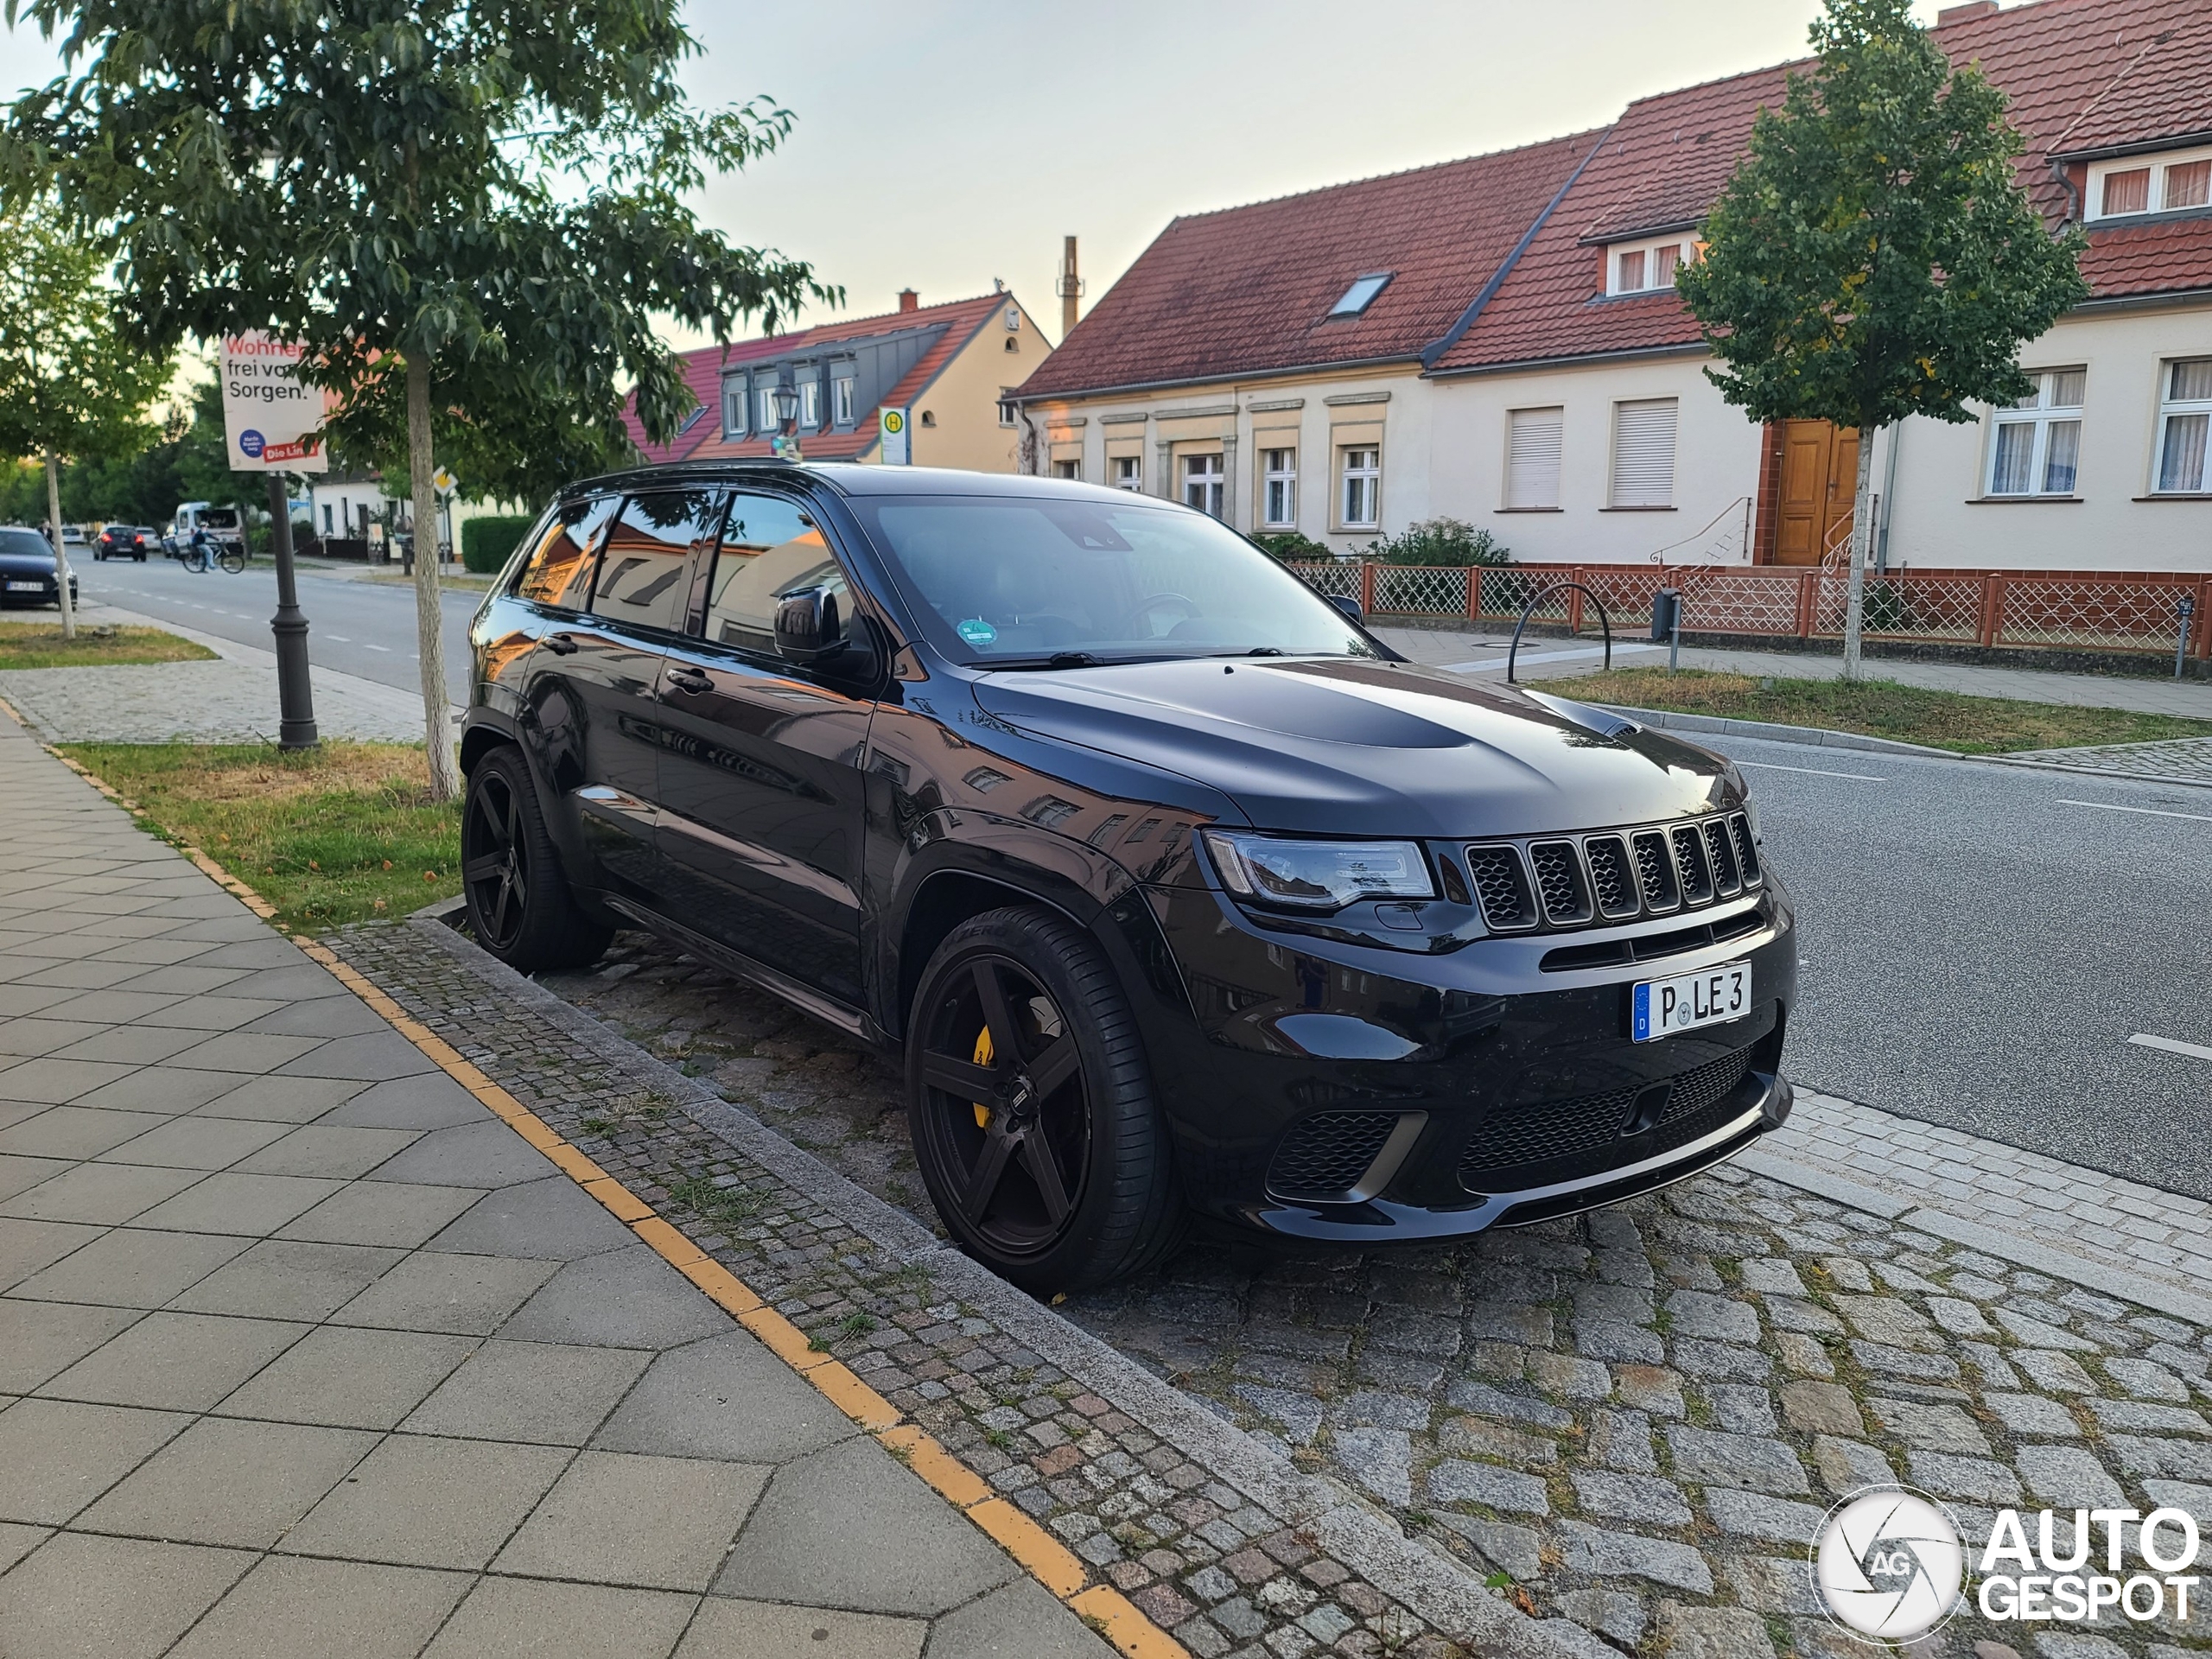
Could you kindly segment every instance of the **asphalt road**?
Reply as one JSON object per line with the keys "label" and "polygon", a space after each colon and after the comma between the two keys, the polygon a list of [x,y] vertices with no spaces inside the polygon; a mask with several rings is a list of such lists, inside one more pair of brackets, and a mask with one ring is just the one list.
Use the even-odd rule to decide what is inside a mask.
{"label": "asphalt road", "polygon": [[1713,744],[1742,763],[1762,816],[1769,856],[1799,901],[1802,1007],[1794,1020],[1786,1069],[1796,1080],[1826,1092],[2212,1200],[2212,1059],[2131,1043],[2140,1033],[2212,1050],[2211,791],[1727,738]]}
{"label": "asphalt road", "polygon": [[[264,650],[274,649],[269,624],[277,604],[273,568],[257,563],[235,576],[218,569],[194,575],[175,562],[154,556],[144,562],[95,562],[87,556],[73,560],[82,594],[143,614]],[[414,593],[411,586],[374,582],[303,569],[298,575],[299,601],[309,621],[308,655],[314,664],[410,691],[420,688]],[[449,698],[466,701],[469,661],[467,625],[483,596],[477,592],[446,591],[442,594],[444,653]]]}

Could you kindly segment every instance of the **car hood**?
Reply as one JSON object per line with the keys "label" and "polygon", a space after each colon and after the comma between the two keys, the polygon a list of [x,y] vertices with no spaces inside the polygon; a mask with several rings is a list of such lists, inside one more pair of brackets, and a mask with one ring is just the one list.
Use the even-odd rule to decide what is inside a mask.
{"label": "car hood", "polygon": [[56,569],[54,558],[51,554],[20,553],[0,551],[0,574],[21,577],[38,575],[52,577]]}
{"label": "car hood", "polygon": [[1732,791],[1728,764],[1707,751],[1580,705],[1413,664],[1353,660],[1205,660],[985,675],[976,684],[977,702],[1007,724],[1044,737],[1140,760],[1209,784],[1230,798],[1259,828],[1314,833],[1451,836],[1544,833],[1663,820],[1706,808]]}

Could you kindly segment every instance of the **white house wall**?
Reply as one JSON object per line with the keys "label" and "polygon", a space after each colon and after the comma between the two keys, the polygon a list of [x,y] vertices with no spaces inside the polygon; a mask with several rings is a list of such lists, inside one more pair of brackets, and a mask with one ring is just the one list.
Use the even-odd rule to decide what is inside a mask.
{"label": "white house wall", "polygon": [[[1722,398],[1700,371],[1709,359],[1700,355],[1452,378],[1433,381],[1428,499],[1433,510],[1490,530],[1519,563],[1647,563],[1665,549],[1665,562],[1743,562],[1745,509],[1758,489],[1761,429]],[[1621,402],[1670,397],[1680,400],[1672,508],[1618,510],[1609,506],[1614,405]],[[1506,503],[1507,416],[1511,410],[1554,406],[1563,410],[1559,507],[1556,511],[1509,510]]]}

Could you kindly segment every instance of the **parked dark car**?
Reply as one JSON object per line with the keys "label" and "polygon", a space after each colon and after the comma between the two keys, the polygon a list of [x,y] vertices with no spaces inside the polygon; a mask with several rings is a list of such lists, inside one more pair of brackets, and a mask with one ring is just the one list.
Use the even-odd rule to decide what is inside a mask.
{"label": "parked dark car", "polygon": [[95,542],[93,551],[96,562],[104,562],[111,556],[130,558],[145,563],[151,550],[160,545],[159,533],[149,526],[111,524],[104,528]]}
{"label": "parked dark car", "polygon": [[1779,1071],[1796,969],[1790,902],[1764,861],[1741,775],[1723,758],[1588,706],[1410,664],[1232,531],[1184,506],[1073,483],[906,468],[721,463],[632,473],[573,486],[534,530],[475,620],[462,857],[469,925],[486,948],[523,970],[588,963],[619,925],[645,926],[904,1061],[915,1156],[952,1236],[1001,1273],[1040,1292],[1128,1274],[1167,1249],[1189,1212],[1255,1232],[1366,1244],[1458,1236],[1618,1201],[1723,1160],[1784,1121],[1792,1094]]}
{"label": "parked dark car", "polygon": [[[20,527],[0,527],[0,604],[59,604],[56,561],[50,542],[39,531]],[[79,588],[73,570],[71,575],[71,594],[73,601]]]}

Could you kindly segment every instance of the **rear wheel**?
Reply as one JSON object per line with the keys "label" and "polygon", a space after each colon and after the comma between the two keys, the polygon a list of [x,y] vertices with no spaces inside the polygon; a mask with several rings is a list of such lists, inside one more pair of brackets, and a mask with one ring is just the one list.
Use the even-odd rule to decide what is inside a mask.
{"label": "rear wheel", "polygon": [[575,902],[546,829],[528,767],[519,751],[506,746],[485,755],[470,775],[464,808],[461,844],[463,890],[470,926],[480,944],[520,972],[584,966],[599,958],[612,936],[612,930],[587,918]]}
{"label": "rear wheel", "polygon": [[1037,1294],[1127,1277],[1153,1262],[1176,1242],[1183,1218],[1164,1125],[1154,1103],[1134,1020],[1110,967],[1084,932],[1054,913],[1026,906],[989,912],[953,931],[926,966],[910,1018],[906,1047],[908,1108],[918,1163],[937,1210],[957,1243],[1003,1276]]}

